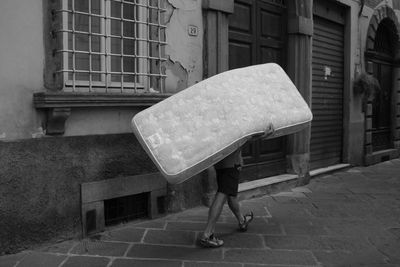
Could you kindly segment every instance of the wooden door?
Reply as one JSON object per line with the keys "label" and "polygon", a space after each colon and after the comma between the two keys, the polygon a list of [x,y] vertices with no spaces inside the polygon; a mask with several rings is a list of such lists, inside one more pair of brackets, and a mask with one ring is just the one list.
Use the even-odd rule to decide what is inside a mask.
{"label": "wooden door", "polygon": [[[283,1],[239,0],[235,0],[235,9],[229,20],[229,68],[232,69],[252,65],[271,62],[279,63],[284,69],[286,60],[286,10]],[[248,180],[254,180],[286,172],[286,138],[282,137],[269,140],[263,140],[251,141],[246,144],[243,149],[243,154],[245,166],[242,171],[241,182]]]}
{"label": "wooden door", "polygon": [[373,151],[378,151],[387,149],[391,148],[391,108],[392,74],[392,57],[388,58],[379,60],[376,56],[372,61],[374,65],[374,76],[378,79],[380,86],[380,90],[375,91],[375,96],[372,102],[372,147]]}
{"label": "wooden door", "polygon": [[379,151],[392,148],[392,139],[391,126],[392,114],[391,110],[392,106],[392,100],[393,64],[394,66],[393,59],[395,55],[397,38],[396,32],[396,28],[391,20],[387,19],[383,19],[377,29],[375,38],[373,51],[367,51],[367,61],[372,62],[373,66],[373,76],[379,81],[380,89],[376,91],[372,103],[372,151]]}

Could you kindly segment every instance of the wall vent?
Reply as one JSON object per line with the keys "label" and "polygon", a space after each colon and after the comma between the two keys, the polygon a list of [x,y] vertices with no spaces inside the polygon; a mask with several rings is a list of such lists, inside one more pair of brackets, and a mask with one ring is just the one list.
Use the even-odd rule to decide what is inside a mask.
{"label": "wall vent", "polygon": [[381,162],[382,162],[390,160],[390,156],[388,155],[383,156],[381,158]]}
{"label": "wall vent", "polygon": [[104,201],[104,207],[105,225],[108,226],[127,222],[135,219],[146,218],[148,217],[148,205],[149,193],[142,193],[133,195],[121,197],[110,199]]}
{"label": "wall vent", "polygon": [[166,211],[166,207],[167,183],[164,177],[159,173],[150,173],[141,175],[129,176],[91,182],[81,184],[81,207],[82,233],[84,237],[88,235],[103,231],[105,227],[137,219],[145,218],[149,218],[153,219],[162,216]]}
{"label": "wall vent", "polygon": [[96,216],[97,218],[96,210],[94,209],[92,209],[86,212],[86,233],[90,233],[95,231],[96,229]]}

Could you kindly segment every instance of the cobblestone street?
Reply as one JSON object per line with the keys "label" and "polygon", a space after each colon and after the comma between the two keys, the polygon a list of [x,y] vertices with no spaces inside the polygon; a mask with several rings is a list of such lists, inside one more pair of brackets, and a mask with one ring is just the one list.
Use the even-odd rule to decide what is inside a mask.
{"label": "cobblestone street", "polygon": [[219,266],[247,267],[266,266],[400,266],[400,160],[397,159],[368,167],[356,167],[313,178],[308,186],[294,188],[271,196],[266,196],[241,202],[244,211],[252,210],[256,216],[246,233],[237,232],[237,225],[233,216],[226,207],[217,225],[218,236],[225,240],[225,245],[218,249],[204,249],[196,246],[196,239],[205,226],[208,209],[204,207],[199,207],[158,219],[115,227],[90,239],[80,240],[72,240],[37,249],[0,257],[0,266],[30,266],[61,266],[65,267],[76,266],[142,266],[185,267],[200,266],[204,267]]}

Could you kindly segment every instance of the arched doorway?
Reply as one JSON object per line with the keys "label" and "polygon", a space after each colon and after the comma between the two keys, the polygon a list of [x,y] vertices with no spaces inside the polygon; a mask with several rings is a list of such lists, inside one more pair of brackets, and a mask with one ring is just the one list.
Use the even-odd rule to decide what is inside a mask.
{"label": "arched doorway", "polygon": [[399,101],[397,95],[397,91],[395,82],[396,68],[396,59],[399,39],[397,18],[392,9],[386,5],[377,9],[372,19],[368,31],[365,59],[367,72],[371,74],[378,80],[380,87],[369,100],[366,105],[365,112],[366,119],[365,130],[365,163],[368,165],[387,160],[398,156],[398,150],[396,149],[397,131],[398,112],[396,108]]}
{"label": "arched doorway", "polygon": [[371,132],[372,138],[371,142],[373,152],[391,148],[391,101],[392,83],[393,77],[392,73],[393,67],[393,61],[397,36],[392,31],[396,29],[393,23],[390,19],[386,18],[379,25],[376,33],[373,52],[372,50],[367,53],[367,57],[369,64],[373,64],[370,67],[374,76],[379,82],[380,86],[380,90],[376,90],[374,97],[371,101],[372,105],[372,127]]}

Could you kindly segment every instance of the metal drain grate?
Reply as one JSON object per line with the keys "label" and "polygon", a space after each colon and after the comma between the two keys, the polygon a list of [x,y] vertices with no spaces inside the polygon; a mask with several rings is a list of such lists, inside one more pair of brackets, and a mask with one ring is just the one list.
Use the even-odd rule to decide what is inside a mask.
{"label": "metal drain grate", "polygon": [[105,225],[108,226],[126,222],[131,220],[148,217],[148,205],[149,193],[143,193],[134,195],[122,197],[106,200],[104,202],[104,207]]}

